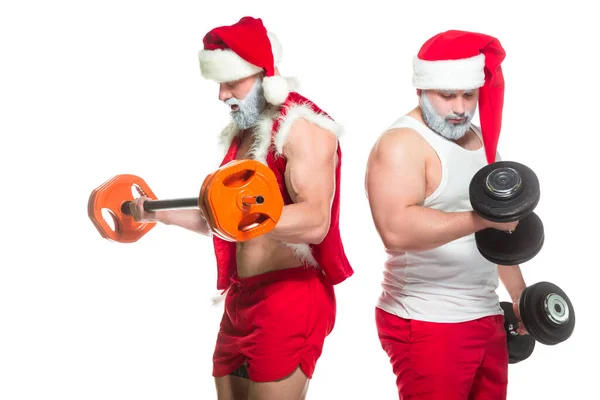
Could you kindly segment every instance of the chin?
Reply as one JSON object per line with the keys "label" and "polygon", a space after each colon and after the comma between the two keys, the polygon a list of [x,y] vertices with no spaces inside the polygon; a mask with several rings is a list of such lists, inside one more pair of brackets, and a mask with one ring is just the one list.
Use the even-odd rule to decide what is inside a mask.
{"label": "chin", "polygon": [[458,124],[454,124],[448,123],[444,124],[442,128],[437,132],[441,135],[451,140],[458,140],[464,137],[470,128],[471,124],[470,121],[464,123]]}

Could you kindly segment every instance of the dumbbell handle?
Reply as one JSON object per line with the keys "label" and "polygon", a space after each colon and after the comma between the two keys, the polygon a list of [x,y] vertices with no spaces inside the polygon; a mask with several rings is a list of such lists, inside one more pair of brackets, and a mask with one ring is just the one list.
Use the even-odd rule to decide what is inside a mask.
{"label": "dumbbell handle", "polygon": [[517,329],[518,327],[518,325],[509,324],[507,329],[509,334],[513,336],[518,336],[519,334]]}
{"label": "dumbbell handle", "polygon": [[[166,200],[146,200],[143,204],[144,210],[150,212],[171,209],[198,208],[198,197],[191,198],[186,198]],[[126,215],[131,215],[130,210],[130,201],[124,201],[121,206],[121,212]]]}

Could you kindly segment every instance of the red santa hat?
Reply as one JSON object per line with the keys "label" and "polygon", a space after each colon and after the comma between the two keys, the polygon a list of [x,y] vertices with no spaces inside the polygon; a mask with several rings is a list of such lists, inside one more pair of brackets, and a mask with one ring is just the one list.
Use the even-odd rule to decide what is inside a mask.
{"label": "red santa hat", "polygon": [[280,76],[275,76],[275,67],[281,61],[282,53],[282,48],[275,34],[266,31],[261,19],[250,17],[243,17],[233,25],[214,28],[206,34],[203,40],[204,47],[199,53],[200,68],[203,77],[220,83],[242,79],[263,71],[265,75],[263,79],[264,94],[267,102],[276,105],[283,104],[293,88],[290,80]]}
{"label": "red santa hat", "polygon": [[448,90],[470,90],[479,88],[479,111],[482,134],[487,159],[490,164],[495,161],[502,120],[502,112],[504,100],[504,80],[500,63],[505,59],[505,52],[498,39],[484,34],[454,30],[450,30],[439,34],[426,41],[413,61],[413,85],[419,89]]}

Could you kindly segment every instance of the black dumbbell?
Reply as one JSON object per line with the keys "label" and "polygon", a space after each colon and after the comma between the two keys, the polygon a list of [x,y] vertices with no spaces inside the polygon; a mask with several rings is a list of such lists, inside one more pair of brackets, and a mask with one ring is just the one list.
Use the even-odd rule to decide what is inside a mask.
{"label": "black dumbbell", "polygon": [[549,282],[542,281],[528,287],[523,291],[519,301],[519,310],[524,327],[536,341],[546,345],[556,345],[566,340],[571,336],[575,326],[575,312],[572,303],[564,291],[557,286]]}
{"label": "black dumbbell", "polygon": [[507,341],[509,356],[509,363],[516,363],[528,358],[534,350],[536,341],[545,345],[555,345],[563,342],[572,336],[575,325],[575,313],[572,303],[564,291],[554,284],[547,282],[539,282],[528,287],[522,292],[519,302],[519,311],[522,322],[529,335],[517,335],[517,319],[513,309],[513,304],[508,302],[500,302],[505,314],[505,328],[507,332]]}
{"label": "black dumbbell", "polygon": [[537,177],[531,169],[520,163],[509,161],[499,161],[485,166],[476,173],[472,179],[469,187],[470,201],[474,211],[483,218],[495,222],[505,223],[520,220],[515,232],[506,232],[491,228],[484,229],[474,234],[479,252],[488,260],[499,265],[515,265],[525,263],[537,255],[543,246],[544,242],[544,228],[540,218],[533,211],[540,200],[540,185]]}
{"label": "black dumbbell", "polygon": [[509,361],[510,364],[515,364],[528,358],[534,350],[535,346],[535,339],[529,335],[521,335],[517,332],[518,324],[518,320],[513,308],[513,303],[507,302],[501,302],[500,304],[504,312],[504,327],[506,332]]}

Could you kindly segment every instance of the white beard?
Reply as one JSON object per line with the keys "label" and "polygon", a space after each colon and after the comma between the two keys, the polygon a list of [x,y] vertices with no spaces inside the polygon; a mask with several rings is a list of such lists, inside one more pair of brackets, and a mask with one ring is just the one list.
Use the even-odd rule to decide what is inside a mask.
{"label": "white beard", "polygon": [[266,105],[266,100],[263,93],[262,82],[259,78],[257,78],[251,90],[243,100],[239,100],[234,97],[224,101],[228,106],[236,105],[239,107],[237,111],[231,111],[231,116],[240,129],[245,129],[249,128],[257,122]]}
{"label": "white beard", "polygon": [[[453,113],[451,113],[444,117],[440,116],[435,110],[426,95],[422,94],[419,101],[424,121],[432,130],[450,140],[457,140],[463,137],[471,127],[471,122],[475,112],[476,108],[463,116],[459,116]],[[446,121],[449,119],[454,119],[461,118],[463,117],[467,118],[464,122],[459,124],[452,124]]]}

